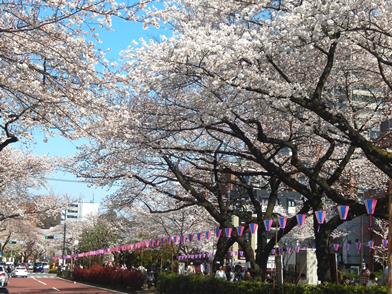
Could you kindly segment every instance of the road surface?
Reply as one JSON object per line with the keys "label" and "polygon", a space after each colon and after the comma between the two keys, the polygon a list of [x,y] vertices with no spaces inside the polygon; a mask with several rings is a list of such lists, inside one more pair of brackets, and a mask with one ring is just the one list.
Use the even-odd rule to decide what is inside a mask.
{"label": "road surface", "polygon": [[12,278],[9,282],[7,288],[1,288],[0,293],[19,294],[19,293],[23,294],[27,293],[34,294],[42,294],[51,293],[62,294],[60,293],[69,294],[82,294],[86,293],[91,294],[98,294],[121,293],[116,291],[106,290],[102,289],[83,284],[73,282],[57,278],[55,276],[45,275],[32,275],[27,278]]}

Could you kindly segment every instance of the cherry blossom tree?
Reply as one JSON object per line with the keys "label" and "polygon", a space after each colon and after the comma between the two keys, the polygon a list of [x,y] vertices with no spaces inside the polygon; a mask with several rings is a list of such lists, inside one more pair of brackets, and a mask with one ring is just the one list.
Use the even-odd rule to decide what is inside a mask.
{"label": "cherry blossom tree", "polygon": [[[202,103],[208,96],[209,106],[205,110],[223,116],[232,108],[245,107],[252,113],[257,114],[257,107],[262,103],[287,110],[296,115],[311,129],[321,119],[325,124],[321,130],[325,133],[338,134],[352,145],[361,149],[368,158],[387,175],[391,177],[391,153],[370,140],[367,133],[390,115],[389,90],[390,71],[387,54],[390,40],[388,28],[391,6],[383,1],[340,1],[333,4],[321,1],[265,1],[261,2],[217,1],[180,1],[173,1],[160,13],[163,19],[173,24],[174,32],[172,38],[163,38],[161,42],[150,41],[137,49],[128,51],[130,80],[135,80],[135,87],[145,92],[156,91],[174,94],[180,86],[193,93],[193,104]],[[214,93],[231,90],[232,94],[220,100],[202,90]],[[178,87],[168,87],[172,82]],[[150,82],[140,84],[141,80]],[[159,82],[160,86],[154,87]]]}
{"label": "cherry blossom tree", "polygon": [[[26,262],[29,260],[35,261],[37,259],[43,259],[47,257],[51,247],[47,245],[49,245],[40,233],[37,227],[30,220],[12,219],[2,223],[5,229],[2,233],[6,235],[6,240],[2,245],[2,249],[5,254],[9,254],[10,256],[15,258],[19,262]],[[12,240],[14,244],[11,243]]]}
{"label": "cherry blossom tree", "polygon": [[0,189],[0,201],[1,205],[0,212],[0,222],[11,218],[30,219],[36,223],[39,223],[39,216],[55,216],[65,204],[65,199],[61,197],[50,195],[35,195],[30,190],[44,185],[45,181],[44,177],[53,170],[55,162],[49,158],[32,155],[31,153],[15,149],[7,148],[0,153],[0,157],[1,161],[0,166],[0,180],[1,184]]}
{"label": "cherry blossom tree", "polygon": [[[76,1],[8,1],[0,4],[0,61],[2,69],[0,77],[0,93],[2,100],[0,107],[0,124],[1,132],[0,151],[10,144],[22,139],[30,139],[33,130],[40,129],[50,135],[54,132],[74,138],[86,135],[85,125],[89,120],[87,114],[94,115],[102,109],[104,102],[115,87],[117,81],[112,72],[116,66],[105,59],[105,52],[98,49],[99,37],[98,30],[110,29],[113,16],[129,21],[141,21],[136,14],[142,8],[146,8],[151,1],[130,1],[118,3],[114,1]],[[144,19],[151,22],[151,18]]]}

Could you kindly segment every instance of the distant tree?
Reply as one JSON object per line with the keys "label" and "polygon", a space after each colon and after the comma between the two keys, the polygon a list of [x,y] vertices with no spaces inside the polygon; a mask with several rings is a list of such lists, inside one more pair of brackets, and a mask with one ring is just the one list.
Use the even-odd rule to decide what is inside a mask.
{"label": "distant tree", "polygon": [[115,229],[109,224],[104,220],[98,218],[93,224],[93,225],[83,230],[81,235],[79,241],[77,248],[79,252],[85,252],[100,249],[107,248],[117,244],[118,235],[116,233]]}

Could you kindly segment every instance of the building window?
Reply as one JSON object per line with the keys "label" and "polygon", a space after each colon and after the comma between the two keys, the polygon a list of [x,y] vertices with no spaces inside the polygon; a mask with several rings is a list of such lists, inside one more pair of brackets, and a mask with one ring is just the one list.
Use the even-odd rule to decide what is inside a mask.
{"label": "building window", "polygon": [[288,199],[287,202],[288,207],[295,207],[296,205],[295,206],[295,201],[291,199]]}
{"label": "building window", "polygon": [[388,119],[390,120],[387,120],[381,123],[380,130],[381,133],[385,133],[391,129],[392,129],[392,119]]}
{"label": "building window", "polygon": [[261,201],[261,205],[263,206],[267,206],[268,204],[268,198],[262,198]]}

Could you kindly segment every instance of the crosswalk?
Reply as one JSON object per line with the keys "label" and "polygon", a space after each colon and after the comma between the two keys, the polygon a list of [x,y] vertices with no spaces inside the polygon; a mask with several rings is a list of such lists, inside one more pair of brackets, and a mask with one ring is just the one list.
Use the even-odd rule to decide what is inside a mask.
{"label": "crosswalk", "polygon": [[29,276],[27,277],[34,278],[32,277],[37,278],[56,278],[57,276],[56,274],[42,273],[29,273]]}

